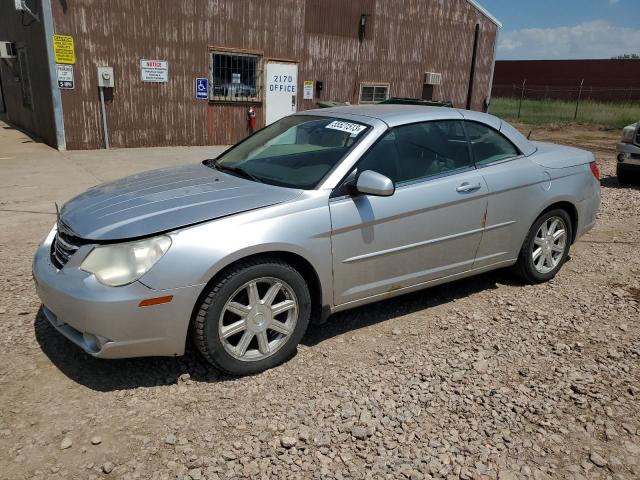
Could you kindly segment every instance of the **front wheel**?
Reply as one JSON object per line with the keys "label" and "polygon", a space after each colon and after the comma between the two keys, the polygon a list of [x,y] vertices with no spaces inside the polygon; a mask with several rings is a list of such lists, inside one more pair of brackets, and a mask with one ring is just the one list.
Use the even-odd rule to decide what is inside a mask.
{"label": "front wheel", "polygon": [[257,373],[273,367],[287,360],[294,352],[308,325],[311,308],[311,303],[309,290],[302,276],[293,267],[278,259],[263,259],[240,263],[222,274],[209,289],[197,311],[193,333],[194,341],[202,355],[214,365],[224,371],[234,375],[244,375]]}
{"label": "front wheel", "polygon": [[562,267],[568,255],[572,237],[572,222],[565,210],[555,209],[541,215],[532,226],[523,244],[516,266],[516,270],[523,279],[530,283],[540,283],[552,279]]}

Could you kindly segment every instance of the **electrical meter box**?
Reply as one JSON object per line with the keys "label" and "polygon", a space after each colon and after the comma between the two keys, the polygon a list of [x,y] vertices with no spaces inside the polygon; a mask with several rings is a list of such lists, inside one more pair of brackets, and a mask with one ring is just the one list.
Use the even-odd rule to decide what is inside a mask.
{"label": "electrical meter box", "polygon": [[97,67],[98,82],[98,86],[104,88],[113,88],[114,86],[113,67]]}

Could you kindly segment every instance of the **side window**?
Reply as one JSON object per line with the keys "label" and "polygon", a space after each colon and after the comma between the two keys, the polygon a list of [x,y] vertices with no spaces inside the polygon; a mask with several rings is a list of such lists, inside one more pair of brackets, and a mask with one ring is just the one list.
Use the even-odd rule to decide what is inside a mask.
{"label": "side window", "polygon": [[485,125],[474,122],[466,122],[465,124],[475,162],[478,165],[484,165],[518,156],[519,152],[511,142],[499,132]]}
{"label": "side window", "polygon": [[434,121],[402,126],[396,128],[398,154],[399,154],[397,182],[407,182],[467,169],[473,166],[469,153],[468,146],[461,121],[451,120],[444,121]]}
{"label": "side window", "polygon": [[376,143],[363,157],[358,164],[357,168],[359,172],[367,170],[372,170],[386,176],[391,179],[394,183],[398,181],[398,152],[396,142],[396,132],[392,130]]}

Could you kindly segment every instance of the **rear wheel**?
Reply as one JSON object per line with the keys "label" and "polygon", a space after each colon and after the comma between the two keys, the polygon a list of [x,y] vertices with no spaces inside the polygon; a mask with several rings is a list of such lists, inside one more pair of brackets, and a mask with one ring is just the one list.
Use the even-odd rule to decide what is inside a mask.
{"label": "rear wheel", "polygon": [[516,270],[524,280],[530,283],[538,283],[548,281],[555,276],[565,262],[569,252],[572,236],[572,226],[570,216],[563,209],[555,209],[542,214],[531,227],[522,247],[516,266]]}
{"label": "rear wheel", "polygon": [[303,278],[293,267],[277,259],[266,259],[239,263],[226,272],[211,286],[196,315],[193,336],[196,345],[204,357],[221,370],[234,375],[243,375],[257,373],[273,367],[287,360],[294,352],[308,325],[311,307],[309,290]]}

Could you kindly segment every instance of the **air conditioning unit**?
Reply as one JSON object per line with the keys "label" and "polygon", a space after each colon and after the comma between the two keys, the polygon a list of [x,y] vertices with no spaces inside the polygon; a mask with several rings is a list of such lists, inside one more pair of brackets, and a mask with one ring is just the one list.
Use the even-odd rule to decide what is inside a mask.
{"label": "air conditioning unit", "polygon": [[8,59],[9,58],[16,58],[16,48],[15,43],[12,42],[0,41],[0,58]]}
{"label": "air conditioning unit", "polygon": [[440,73],[426,72],[424,75],[424,84],[429,85],[441,85],[442,81],[442,74]]}

